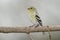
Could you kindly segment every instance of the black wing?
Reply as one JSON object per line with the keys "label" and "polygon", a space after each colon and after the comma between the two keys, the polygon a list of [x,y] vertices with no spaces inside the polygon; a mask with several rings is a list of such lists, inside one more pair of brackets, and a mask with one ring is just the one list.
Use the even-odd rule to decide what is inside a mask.
{"label": "black wing", "polygon": [[35,16],[37,20],[41,27],[42,25],[42,21],[38,15]]}

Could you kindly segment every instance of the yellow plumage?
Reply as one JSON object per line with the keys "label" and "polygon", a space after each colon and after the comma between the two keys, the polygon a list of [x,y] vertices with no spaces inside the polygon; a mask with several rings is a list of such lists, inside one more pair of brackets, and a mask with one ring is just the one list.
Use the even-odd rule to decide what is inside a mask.
{"label": "yellow plumage", "polygon": [[28,10],[29,16],[32,22],[35,23],[36,21],[36,16],[35,18],[36,12],[36,8],[32,7],[28,8]]}
{"label": "yellow plumage", "polygon": [[28,8],[28,13],[31,20],[33,24],[42,26],[42,21],[38,14],[37,9],[34,7],[32,6]]}

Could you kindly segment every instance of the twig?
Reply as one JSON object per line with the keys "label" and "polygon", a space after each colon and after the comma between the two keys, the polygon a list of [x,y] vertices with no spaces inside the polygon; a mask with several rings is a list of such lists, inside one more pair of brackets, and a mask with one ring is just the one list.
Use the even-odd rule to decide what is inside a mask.
{"label": "twig", "polygon": [[[0,33],[25,33],[38,32],[48,32],[48,30],[47,26],[41,27],[30,27],[32,28],[28,27],[7,27],[9,26],[5,27],[0,26]],[[49,26],[49,31],[60,31],[60,26]]]}

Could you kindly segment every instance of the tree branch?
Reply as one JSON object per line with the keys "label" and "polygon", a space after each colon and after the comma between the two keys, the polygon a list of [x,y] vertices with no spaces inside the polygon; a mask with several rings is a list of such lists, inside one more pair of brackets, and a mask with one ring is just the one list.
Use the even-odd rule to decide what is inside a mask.
{"label": "tree branch", "polygon": [[[44,32],[42,31],[47,32],[48,32],[48,27],[47,26],[39,27],[4,27],[0,26],[0,33],[25,33],[38,32]],[[49,30],[52,31],[60,31],[60,26],[49,26]]]}

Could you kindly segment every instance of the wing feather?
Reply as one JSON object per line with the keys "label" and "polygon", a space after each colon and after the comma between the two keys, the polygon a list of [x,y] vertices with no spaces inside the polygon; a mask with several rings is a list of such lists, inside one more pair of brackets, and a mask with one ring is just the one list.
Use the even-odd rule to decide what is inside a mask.
{"label": "wing feather", "polygon": [[42,21],[38,15],[34,16],[36,17],[37,21],[40,25],[41,27],[42,25]]}

